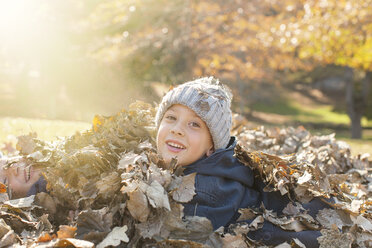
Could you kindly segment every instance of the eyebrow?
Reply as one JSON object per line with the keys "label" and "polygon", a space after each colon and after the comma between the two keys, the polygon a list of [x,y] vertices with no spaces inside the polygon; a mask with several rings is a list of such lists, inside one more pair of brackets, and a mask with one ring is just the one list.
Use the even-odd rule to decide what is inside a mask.
{"label": "eyebrow", "polygon": [[176,111],[170,108],[165,112],[167,112],[171,111],[172,112],[176,112]]}
{"label": "eyebrow", "polygon": [[[195,117],[196,117],[200,119],[201,121],[202,119],[193,111],[191,111],[191,112],[194,118]],[[178,111],[174,110],[172,107],[170,108],[166,111],[171,111],[175,113]]]}

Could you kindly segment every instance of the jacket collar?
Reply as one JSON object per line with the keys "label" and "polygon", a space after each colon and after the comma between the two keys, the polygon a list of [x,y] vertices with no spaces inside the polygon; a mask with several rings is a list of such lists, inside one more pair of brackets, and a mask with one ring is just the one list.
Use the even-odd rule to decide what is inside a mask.
{"label": "jacket collar", "polygon": [[216,150],[213,154],[208,157],[206,155],[201,158],[195,162],[185,167],[184,174],[190,174],[195,172],[202,175],[209,176],[221,177],[237,181],[247,185],[251,185],[253,181],[253,175],[252,170],[248,167],[242,164],[238,161],[234,155],[234,149],[237,143],[236,138],[232,136],[230,139],[229,145],[224,149],[220,149]]}

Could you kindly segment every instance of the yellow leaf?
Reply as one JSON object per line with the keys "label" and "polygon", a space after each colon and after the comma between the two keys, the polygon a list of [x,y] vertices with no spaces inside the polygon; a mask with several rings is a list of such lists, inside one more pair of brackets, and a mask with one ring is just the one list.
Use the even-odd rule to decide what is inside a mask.
{"label": "yellow leaf", "polygon": [[99,126],[102,126],[104,122],[104,120],[101,116],[97,115],[95,115],[95,117],[93,119],[93,129],[96,133],[98,130]]}

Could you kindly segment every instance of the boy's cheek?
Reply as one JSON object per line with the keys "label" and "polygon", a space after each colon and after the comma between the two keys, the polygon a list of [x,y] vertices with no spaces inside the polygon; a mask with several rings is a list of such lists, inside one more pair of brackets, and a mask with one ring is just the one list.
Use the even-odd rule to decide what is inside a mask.
{"label": "boy's cheek", "polygon": [[156,144],[157,154],[165,160],[165,155],[163,151],[164,150],[164,146],[162,146],[162,144],[157,140]]}
{"label": "boy's cheek", "polygon": [[9,182],[9,186],[11,190],[12,190],[14,195],[19,196],[23,196],[24,193],[28,191],[28,189],[27,185],[22,184],[20,183],[16,180],[11,180],[13,181]]}
{"label": "boy's cheek", "polygon": [[0,169],[0,181],[2,184],[5,180],[7,176],[3,169]]}
{"label": "boy's cheek", "polygon": [[158,153],[161,153],[164,148],[165,150],[165,139],[163,134],[160,130],[162,129],[159,129],[156,139],[156,147],[158,151]]}
{"label": "boy's cheek", "polygon": [[160,142],[161,138],[160,133],[160,129],[159,127],[156,137],[156,147],[159,151],[160,146]]}

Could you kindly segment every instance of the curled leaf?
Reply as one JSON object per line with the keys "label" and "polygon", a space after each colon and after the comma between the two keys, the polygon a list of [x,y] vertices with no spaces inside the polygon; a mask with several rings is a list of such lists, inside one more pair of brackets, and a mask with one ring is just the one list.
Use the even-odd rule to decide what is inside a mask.
{"label": "curled leaf", "polygon": [[193,173],[182,177],[182,180],[180,185],[173,191],[172,195],[173,199],[179,202],[187,202],[191,201],[194,195],[196,194],[195,189],[195,179],[196,173]]}
{"label": "curled leaf", "polygon": [[129,211],[133,218],[141,222],[142,222],[146,221],[150,213],[150,210],[146,196],[141,190],[138,189],[129,193],[128,192],[129,199],[127,202],[127,207]]}
{"label": "curled leaf", "polygon": [[77,228],[72,226],[65,225],[61,225],[60,227],[59,225],[59,231],[57,231],[57,235],[59,239],[66,238],[74,238]]}
{"label": "curled leaf", "polygon": [[97,248],[104,248],[110,246],[118,246],[122,241],[127,243],[129,240],[128,236],[126,234],[127,228],[128,230],[127,226],[122,226],[124,227],[115,227],[106,237],[102,242],[97,245]]}

